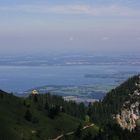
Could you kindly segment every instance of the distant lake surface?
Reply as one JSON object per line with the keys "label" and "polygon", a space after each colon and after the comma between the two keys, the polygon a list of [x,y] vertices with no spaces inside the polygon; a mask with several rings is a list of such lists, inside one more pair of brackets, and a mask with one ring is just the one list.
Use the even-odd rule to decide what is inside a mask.
{"label": "distant lake surface", "polygon": [[87,85],[108,86],[116,86],[118,85],[129,77],[140,72],[140,65],[116,65],[112,64],[108,65],[104,64],[106,65],[82,65],[74,66],[76,65],[66,66],[0,66],[0,89],[7,91],[14,92],[22,92],[32,88],[49,85]]}

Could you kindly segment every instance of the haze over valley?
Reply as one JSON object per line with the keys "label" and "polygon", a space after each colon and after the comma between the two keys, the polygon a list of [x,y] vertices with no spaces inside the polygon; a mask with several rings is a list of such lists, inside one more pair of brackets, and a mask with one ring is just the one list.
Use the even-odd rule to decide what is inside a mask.
{"label": "haze over valley", "polygon": [[117,86],[131,76],[139,73],[140,65],[140,59],[139,55],[126,55],[122,54],[118,55],[108,54],[101,55],[88,53],[89,54],[67,54],[47,55],[38,56],[34,55],[30,56],[29,55],[17,56],[9,56],[1,57],[0,62],[0,84],[2,89],[6,91],[12,92],[19,96],[24,96],[31,93],[35,89],[39,91],[40,93],[44,93],[49,92],[53,94],[62,96],[68,100],[73,100],[77,102],[89,102],[98,100],[103,99],[107,92]]}
{"label": "haze over valley", "polygon": [[0,2],[0,140],[129,140],[140,140],[140,0],[48,0],[4,0]]}

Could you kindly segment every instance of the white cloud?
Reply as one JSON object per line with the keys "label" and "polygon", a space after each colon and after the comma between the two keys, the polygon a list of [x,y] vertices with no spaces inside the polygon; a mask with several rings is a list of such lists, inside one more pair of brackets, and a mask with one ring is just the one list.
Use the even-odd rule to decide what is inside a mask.
{"label": "white cloud", "polygon": [[107,41],[111,38],[107,37],[103,37],[102,39],[103,41]]}
{"label": "white cloud", "polygon": [[71,37],[70,36],[69,41],[73,41],[74,39],[75,38]]}
{"label": "white cloud", "polygon": [[18,5],[14,6],[0,7],[0,11],[3,12],[19,12],[32,13],[49,14],[47,13],[62,14],[84,14],[94,16],[124,16],[128,17],[130,16],[134,17],[135,16],[140,17],[140,10],[138,9],[131,8],[122,6],[115,5],[105,6],[99,6],[81,5],[50,5],[52,6],[44,5]]}

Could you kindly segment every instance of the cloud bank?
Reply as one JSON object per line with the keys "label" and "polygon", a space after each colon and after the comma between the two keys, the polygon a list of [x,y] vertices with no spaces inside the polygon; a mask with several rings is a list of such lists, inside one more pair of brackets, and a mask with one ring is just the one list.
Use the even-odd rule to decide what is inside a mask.
{"label": "cloud bank", "polygon": [[34,14],[53,14],[70,15],[68,14],[77,15],[87,15],[91,16],[108,17],[118,16],[123,17],[140,17],[140,9],[132,8],[124,6],[116,5],[101,6],[93,5],[86,5],[77,4],[73,5],[49,5],[24,5],[6,6],[0,6],[0,11],[3,12],[18,12]]}

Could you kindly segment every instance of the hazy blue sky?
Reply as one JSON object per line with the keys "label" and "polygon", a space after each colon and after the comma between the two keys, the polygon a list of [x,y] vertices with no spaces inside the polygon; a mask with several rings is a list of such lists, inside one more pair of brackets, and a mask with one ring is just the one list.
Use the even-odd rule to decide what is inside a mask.
{"label": "hazy blue sky", "polygon": [[9,54],[16,53],[46,53],[52,51],[79,51],[106,52],[136,52],[140,51],[140,0],[4,0],[0,2],[0,53],[5,53]]}

